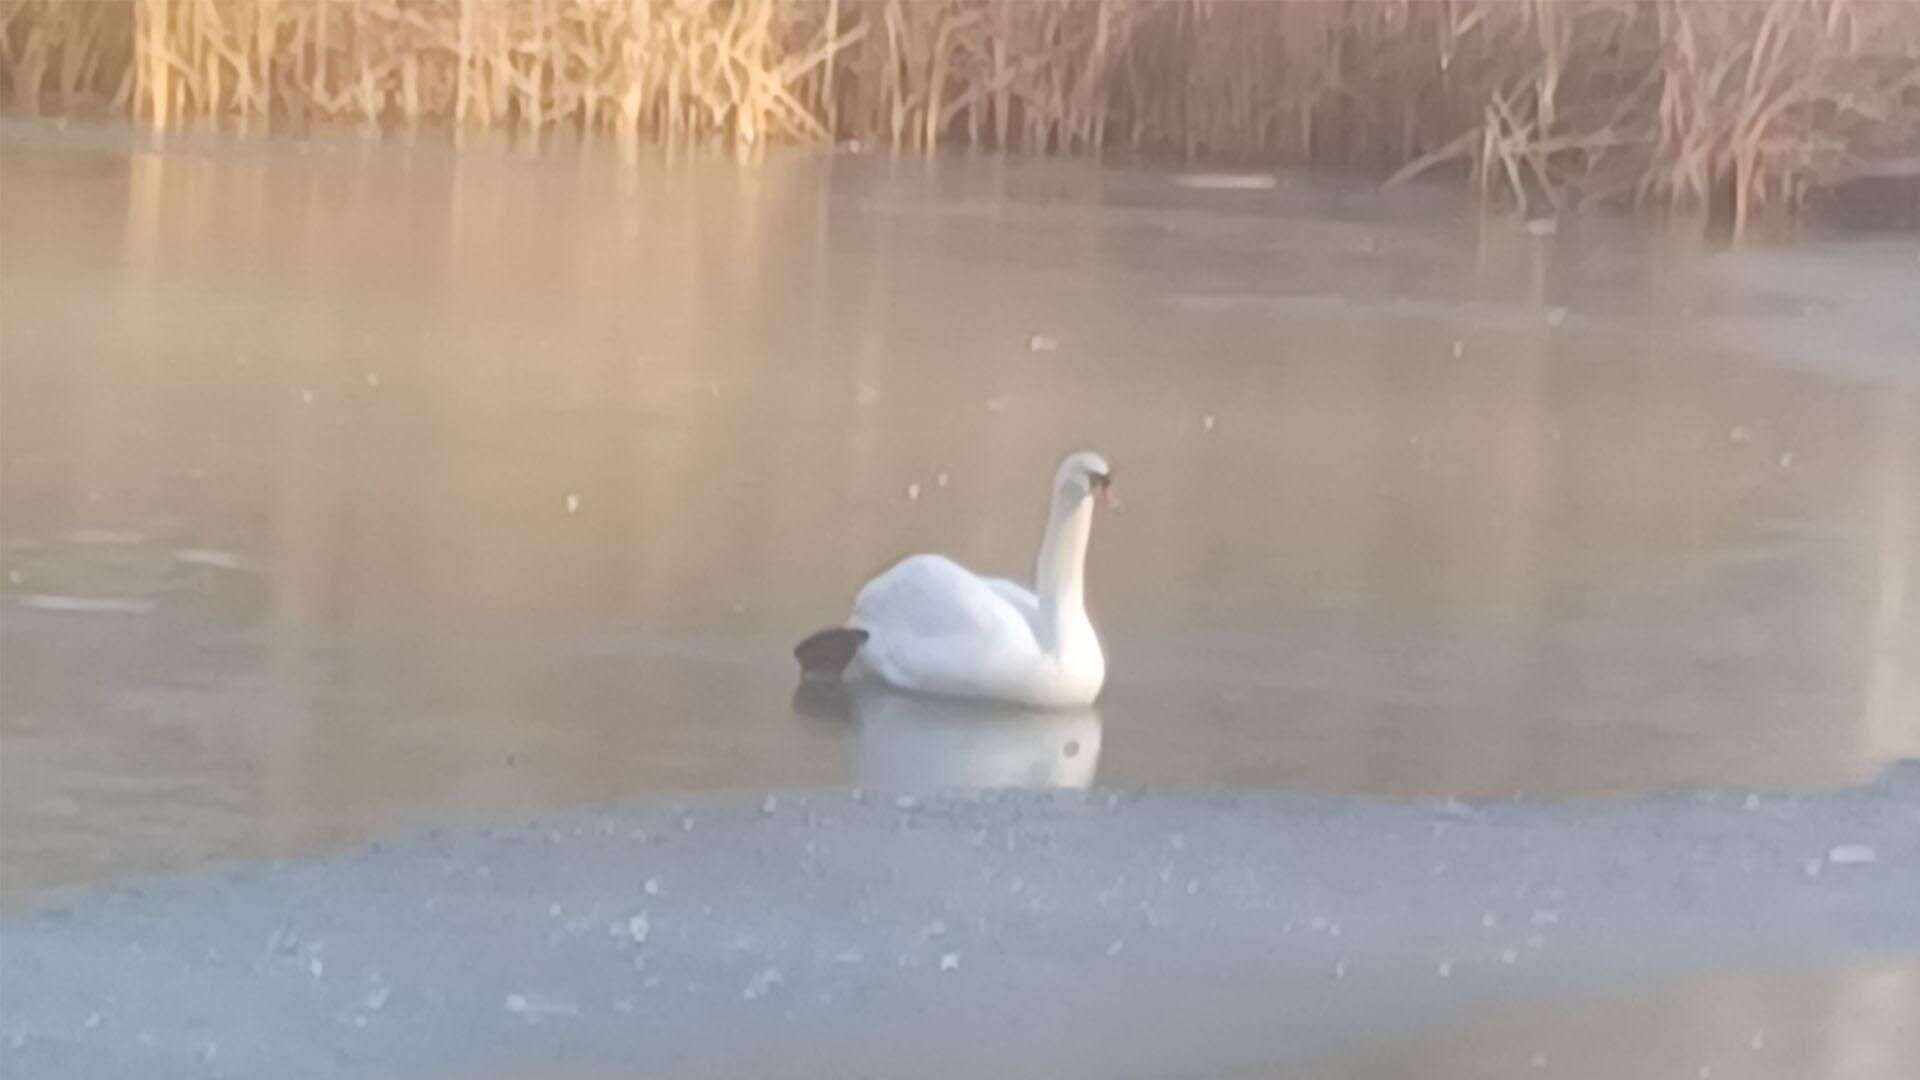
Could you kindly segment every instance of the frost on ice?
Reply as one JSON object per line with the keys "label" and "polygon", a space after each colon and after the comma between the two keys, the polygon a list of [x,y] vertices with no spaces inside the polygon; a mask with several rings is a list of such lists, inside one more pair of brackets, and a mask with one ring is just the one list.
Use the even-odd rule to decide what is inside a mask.
{"label": "frost on ice", "polygon": [[1875,863],[1877,856],[1873,846],[1861,844],[1848,844],[1832,847],[1828,853],[1828,861],[1836,865],[1859,864]]}
{"label": "frost on ice", "polygon": [[751,1001],[764,996],[776,985],[784,981],[781,972],[775,968],[766,968],[754,975],[743,990],[742,999]]}

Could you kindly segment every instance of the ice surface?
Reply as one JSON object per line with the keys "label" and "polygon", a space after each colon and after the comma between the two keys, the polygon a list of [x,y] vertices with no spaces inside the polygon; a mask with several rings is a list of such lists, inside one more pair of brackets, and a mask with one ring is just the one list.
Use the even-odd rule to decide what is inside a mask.
{"label": "ice surface", "polygon": [[[514,825],[449,827],[397,837],[359,851],[36,895],[0,922],[0,1075],[45,1078],[463,1076],[569,1076],[1137,1076],[1247,1074],[1429,1029],[1491,1004],[1633,989],[1662,979],[1734,969],[1813,969],[1920,952],[1920,763],[1905,763],[1862,789],[1763,797],[1768,813],[1747,811],[1744,793],[1663,795],[1593,801],[1438,802],[1261,793],[964,792],[918,796],[905,815],[892,798],[857,800],[846,791],[781,791],[772,817],[761,793],[596,809]],[[614,933],[562,933],[548,913],[553,904]]]}

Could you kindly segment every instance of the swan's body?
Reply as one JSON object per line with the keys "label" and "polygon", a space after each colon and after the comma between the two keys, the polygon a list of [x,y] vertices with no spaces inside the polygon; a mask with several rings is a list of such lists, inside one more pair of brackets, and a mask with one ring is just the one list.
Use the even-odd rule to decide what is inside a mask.
{"label": "swan's body", "polygon": [[1104,681],[1104,658],[1084,606],[1061,613],[1051,634],[1043,622],[1042,605],[1036,593],[1008,580],[980,577],[944,556],[916,554],[871,581],[856,597],[850,625],[871,635],[852,662],[857,673],[871,675],[892,686],[928,694],[980,698],[1042,706],[1084,706],[1094,701]]}
{"label": "swan's body", "polygon": [[1048,524],[1038,559],[1033,590],[1003,579],[981,577],[940,555],[918,555],[907,558],[868,583],[857,595],[847,628],[820,632],[796,650],[808,675],[830,674],[844,668],[849,678],[871,677],[898,688],[935,695],[985,699],[1044,707],[1081,707],[1093,703],[1105,679],[1104,656],[1084,604],[1084,566],[1096,494],[1106,490],[1111,473],[1104,459],[1090,452],[1067,457],[1056,474]]}

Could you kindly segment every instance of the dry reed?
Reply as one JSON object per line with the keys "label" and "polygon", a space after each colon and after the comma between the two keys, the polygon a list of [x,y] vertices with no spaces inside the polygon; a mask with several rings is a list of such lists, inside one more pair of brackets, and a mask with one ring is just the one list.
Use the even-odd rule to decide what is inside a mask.
{"label": "dry reed", "polygon": [[921,152],[956,143],[1027,153],[1095,154],[1113,148],[1189,159],[1357,167],[1401,180],[1450,162],[1467,169],[1482,192],[1530,212],[1535,203],[1626,201],[1683,208],[1725,207],[1737,232],[1755,215],[1794,207],[1809,187],[1856,170],[1864,158],[1920,152],[1920,4],[1895,0],[1300,0],[1277,4],[1206,0],[133,0],[129,3],[0,0],[0,86],[19,110],[92,96],[162,127],[193,118],[243,117],[284,123],[449,124],[539,130],[561,125],[670,142],[720,141],[745,150],[775,140],[850,138]]}

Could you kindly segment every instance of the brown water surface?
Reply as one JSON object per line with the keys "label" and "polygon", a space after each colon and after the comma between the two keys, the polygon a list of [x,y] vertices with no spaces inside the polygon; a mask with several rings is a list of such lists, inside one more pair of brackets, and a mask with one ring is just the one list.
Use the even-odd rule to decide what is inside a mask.
{"label": "brown water surface", "polygon": [[1089,597],[1109,650],[1109,681],[1069,783],[1275,786],[1365,793],[1597,793],[1697,785],[1832,785],[1919,750],[1920,363],[1901,366],[1902,296],[1920,274],[1905,240],[1733,256],[1642,228],[1570,220],[1552,237],[1476,218],[1430,192],[1386,202],[1357,188],[1290,177],[1268,191],[1191,190],[1163,172],[1044,163],[787,155],[750,170],[715,161],[623,161],[601,146],[522,151],[347,140],[304,144],[191,137],[160,148],[115,133],[10,125],[0,141],[0,523],[6,539],[0,865],[5,891],[231,856],[305,852],[448,816],[497,815],[677,790],[861,783],[862,763],[913,760],[913,723],[849,724],[794,711],[791,642],[841,617],[856,586],[901,554],[937,549],[999,574],[1029,572],[1051,467],[1065,451],[1094,446],[1113,460],[1124,507],[1096,525]]}
{"label": "brown water surface", "polygon": [[1689,980],[1649,992],[1537,1003],[1486,1010],[1470,1022],[1310,1067],[1254,1075],[1297,1077],[1301,1080],[1492,1080],[1505,1077],[1574,1080],[1668,1077],[1685,1080],[1739,1077],[1748,1080],[1906,1080],[1920,1064],[1920,964],[1890,963],[1821,973],[1725,974]]}

